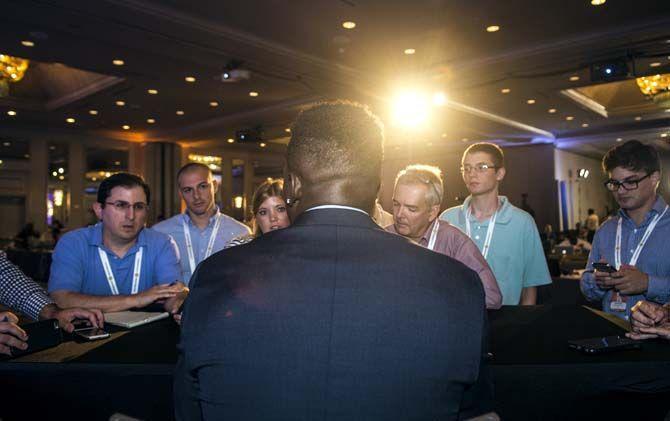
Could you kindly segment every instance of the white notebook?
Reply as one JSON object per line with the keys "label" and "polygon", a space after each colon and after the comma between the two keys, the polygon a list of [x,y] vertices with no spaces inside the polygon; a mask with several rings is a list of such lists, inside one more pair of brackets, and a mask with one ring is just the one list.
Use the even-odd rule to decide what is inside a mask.
{"label": "white notebook", "polygon": [[125,311],[120,312],[116,312],[104,313],[105,322],[110,324],[127,328],[132,328],[169,317],[169,313],[165,312],[147,312]]}

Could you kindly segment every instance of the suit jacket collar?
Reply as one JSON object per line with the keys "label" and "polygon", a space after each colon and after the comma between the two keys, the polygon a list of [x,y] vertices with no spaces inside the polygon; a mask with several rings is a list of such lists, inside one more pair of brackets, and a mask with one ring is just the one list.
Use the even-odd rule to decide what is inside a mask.
{"label": "suit jacket collar", "polygon": [[372,220],[370,216],[364,213],[352,210],[327,208],[329,209],[316,209],[301,213],[292,224],[294,226],[321,225],[329,225],[352,226],[366,228],[380,229],[380,227]]}

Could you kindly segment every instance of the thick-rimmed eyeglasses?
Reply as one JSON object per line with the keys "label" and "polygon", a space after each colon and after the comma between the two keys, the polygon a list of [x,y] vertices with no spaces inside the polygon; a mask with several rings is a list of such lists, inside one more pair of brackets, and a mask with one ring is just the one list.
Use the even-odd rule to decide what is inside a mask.
{"label": "thick-rimmed eyeglasses", "polygon": [[148,204],[142,202],[138,202],[133,204],[125,201],[117,201],[113,202],[105,202],[105,204],[112,205],[117,211],[124,212],[128,211],[132,207],[135,212],[143,212],[149,209]]}
{"label": "thick-rimmed eyeglasses", "polygon": [[638,188],[640,182],[649,177],[652,174],[650,173],[636,180],[628,180],[620,181],[612,179],[607,180],[604,185],[608,190],[614,192],[618,191],[621,186],[626,190],[634,190]]}
{"label": "thick-rimmed eyeglasses", "polygon": [[469,173],[473,171],[473,170],[477,173],[483,173],[489,169],[495,169],[499,168],[492,164],[481,163],[473,166],[468,165],[462,166],[460,168],[460,172],[463,173]]}

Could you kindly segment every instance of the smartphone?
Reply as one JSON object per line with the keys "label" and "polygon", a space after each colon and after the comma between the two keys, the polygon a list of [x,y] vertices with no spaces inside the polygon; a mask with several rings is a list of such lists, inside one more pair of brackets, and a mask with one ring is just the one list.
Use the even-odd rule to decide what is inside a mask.
{"label": "smartphone", "polygon": [[88,341],[90,341],[107,338],[111,335],[104,330],[96,327],[90,327],[88,328],[83,328],[75,330],[74,333],[75,335]]}
{"label": "smartphone", "polygon": [[594,269],[600,272],[602,272],[613,273],[617,271],[615,268],[608,263],[604,262],[594,262],[592,265]]}
{"label": "smartphone", "polygon": [[62,336],[57,319],[50,319],[27,324],[20,326],[28,336],[27,345],[28,343],[28,348],[24,350],[12,347],[11,350],[12,357],[14,357],[28,354],[59,345],[62,341]]}
{"label": "smartphone", "polygon": [[580,340],[574,340],[568,341],[569,347],[587,354],[599,354],[621,350],[634,349],[638,349],[641,347],[640,343],[624,336],[609,336],[605,337],[599,337]]}

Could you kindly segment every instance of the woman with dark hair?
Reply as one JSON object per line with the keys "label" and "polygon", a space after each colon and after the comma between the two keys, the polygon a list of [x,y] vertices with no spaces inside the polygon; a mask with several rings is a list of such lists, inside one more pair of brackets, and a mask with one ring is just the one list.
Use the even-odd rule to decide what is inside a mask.
{"label": "woman with dark hair", "polygon": [[252,235],[235,238],[226,245],[227,248],[247,243],[258,237],[271,231],[288,227],[291,224],[287,211],[285,199],[283,193],[283,181],[270,179],[259,186],[253,194],[252,203]]}

